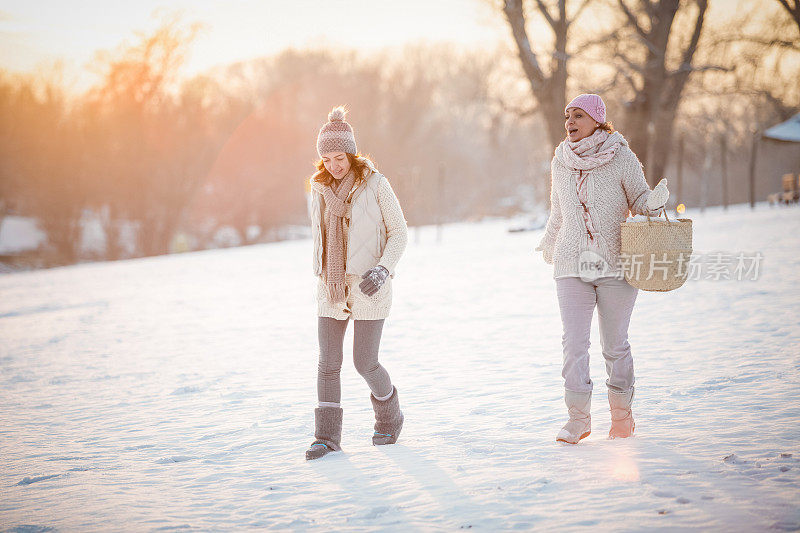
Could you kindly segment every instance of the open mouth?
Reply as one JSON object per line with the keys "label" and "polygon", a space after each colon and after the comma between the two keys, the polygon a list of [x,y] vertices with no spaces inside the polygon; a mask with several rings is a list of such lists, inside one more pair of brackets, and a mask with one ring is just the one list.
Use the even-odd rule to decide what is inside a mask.
{"label": "open mouth", "polygon": [[575,129],[570,129],[568,130],[568,134],[572,135],[572,134],[577,132],[578,131],[577,128],[573,128]]}

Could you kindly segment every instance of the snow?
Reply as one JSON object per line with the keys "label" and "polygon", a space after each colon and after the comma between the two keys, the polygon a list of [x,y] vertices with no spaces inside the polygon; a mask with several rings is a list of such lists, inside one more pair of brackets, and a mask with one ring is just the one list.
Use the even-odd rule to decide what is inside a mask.
{"label": "snow", "polygon": [[607,441],[609,422],[596,320],[592,336],[593,434],[575,447],[553,441],[565,419],[560,372],[560,321],[550,267],[532,252],[542,232],[508,233],[506,220],[446,226],[442,244],[435,243],[435,228],[424,228],[418,241],[412,237],[395,279],[395,305],[384,330],[381,359],[399,390],[406,423],[398,445],[371,447],[372,416],[367,387],[346,356],[343,372],[344,452],[307,463],[303,453],[312,440],[316,387],[316,324],[310,240],[0,275],[0,530],[237,530],[257,528],[292,530],[443,530],[611,529],[796,530],[800,527],[800,275],[800,209],[759,207],[684,213],[693,220],[696,252],[762,252],[764,259],[758,280],[690,280],[679,290],[664,294],[640,292],[629,332],[637,370],[636,438]]}
{"label": "snow", "polygon": [[0,254],[16,253],[27,250],[35,249],[47,240],[45,233],[38,228],[36,220],[32,218],[13,215],[8,215],[0,219]]}

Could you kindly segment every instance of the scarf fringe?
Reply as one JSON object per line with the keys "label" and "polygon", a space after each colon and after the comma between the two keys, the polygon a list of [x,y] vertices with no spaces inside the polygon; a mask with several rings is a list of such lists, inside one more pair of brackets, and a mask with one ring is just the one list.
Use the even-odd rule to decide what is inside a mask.
{"label": "scarf fringe", "polygon": [[333,283],[326,283],[328,294],[328,298],[331,303],[342,303],[346,301],[346,284],[341,282]]}

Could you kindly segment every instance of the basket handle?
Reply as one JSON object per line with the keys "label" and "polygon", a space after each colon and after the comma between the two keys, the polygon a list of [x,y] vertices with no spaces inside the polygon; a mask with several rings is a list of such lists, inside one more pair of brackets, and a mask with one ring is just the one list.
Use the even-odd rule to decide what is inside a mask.
{"label": "basket handle", "polygon": [[[663,214],[667,222],[671,222],[670,221],[667,215],[666,208],[664,207],[661,208],[661,213],[659,214]],[[649,224],[650,222],[651,224],[651,218],[649,214],[646,215]]]}

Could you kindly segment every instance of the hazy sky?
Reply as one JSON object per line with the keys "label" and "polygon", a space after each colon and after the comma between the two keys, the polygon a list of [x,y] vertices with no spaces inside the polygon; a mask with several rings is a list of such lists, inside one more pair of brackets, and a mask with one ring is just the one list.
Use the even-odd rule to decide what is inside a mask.
{"label": "hazy sky", "polygon": [[[89,67],[97,50],[112,50],[124,43],[135,43],[137,31],[150,33],[171,13],[182,13],[185,23],[198,22],[205,26],[194,42],[182,74],[186,76],[220,65],[275,53],[287,47],[334,46],[371,50],[423,40],[453,42],[467,46],[493,48],[502,41],[513,47],[509,29],[500,11],[485,0],[0,0],[0,68],[24,72],[39,71],[47,73],[58,59],[64,63],[64,83],[74,89],[84,89],[96,81]],[[719,23],[743,8],[761,4],[767,11],[779,9],[775,0],[713,0],[705,19]],[[552,35],[540,16],[529,21],[529,32],[535,48],[538,39]],[[592,18],[591,6],[584,16]]]}
{"label": "hazy sky", "polygon": [[17,71],[29,71],[62,58],[69,72],[82,71],[91,61],[96,50],[114,48],[125,41],[134,42],[134,31],[150,31],[160,23],[159,12],[183,12],[185,22],[202,22],[205,27],[193,45],[184,74],[192,74],[213,66],[274,53],[289,46],[337,45],[366,49],[372,49],[426,39],[432,41],[452,41],[468,45],[490,46],[507,37],[508,32],[500,13],[494,10],[483,0],[260,0],[124,0],[46,0],[22,1],[0,0],[0,67]]}

